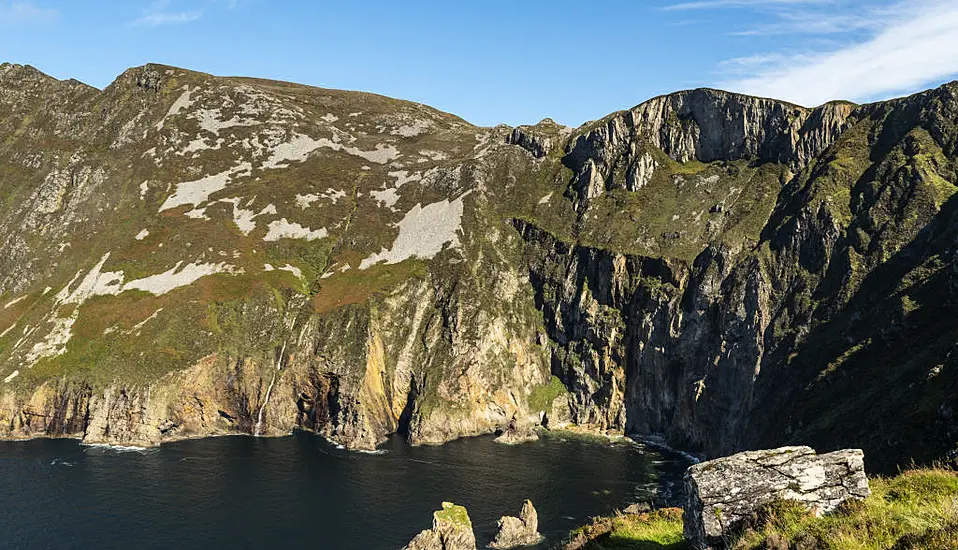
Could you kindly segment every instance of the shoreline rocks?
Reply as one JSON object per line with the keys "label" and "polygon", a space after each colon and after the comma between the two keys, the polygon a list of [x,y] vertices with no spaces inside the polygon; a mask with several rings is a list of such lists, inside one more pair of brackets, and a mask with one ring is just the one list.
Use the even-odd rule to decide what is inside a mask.
{"label": "shoreline rocks", "polygon": [[497,521],[499,530],[493,541],[488,546],[500,550],[506,550],[526,546],[534,546],[544,539],[538,531],[538,515],[531,501],[526,499],[523,504],[519,517],[503,516]]}
{"label": "shoreline rocks", "polygon": [[431,529],[422,531],[416,535],[402,550],[477,550],[476,542],[471,520],[465,507],[456,505],[450,502],[442,502],[442,508],[433,514],[433,525]]}
{"label": "shoreline rocks", "polygon": [[522,425],[514,416],[507,427],[493,440],[497,443],[512,445],[538,440],[539,436],[535,427],[536,426]]}
{"label": "shoreline rocks", "polygon": [[800,503],[817,515],[829,513],[848,499],[863,499],[870,494],[867,478],[864,471],[863,452],[858,449],[847,449],[819,455],[811,447],[801,446],[745,452],[693,465],[686,471],[685,480],[687,499],[684,509],[684,535],[690,547],[696,550],[710,550],[724,547],[729,535],[741,527],[760,507],[779,500],[792,500]]}

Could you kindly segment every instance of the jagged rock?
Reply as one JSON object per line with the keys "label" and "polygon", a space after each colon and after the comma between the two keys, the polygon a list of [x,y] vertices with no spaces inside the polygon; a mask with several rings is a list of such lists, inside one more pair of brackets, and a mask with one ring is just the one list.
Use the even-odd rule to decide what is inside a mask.
{"label": "jagged rock", "polygon": [[449,502],[442,502],[442,509],[433,513],[433,528],[419,532],[402,550],[476,550],[476,543],[471,522],[465,507],[455,505]]}
{"label": "jagged rock", "polygon": [[553,145],[551,138],[541,135],[532,132],[531,127],[525,126],[514,128],[507,138],[507,143],[513,145],[517,145],[530,152],[535,158],[541,158],[547,155],[551,149]]}
{"label": "jagged rock", "polygon": [[638,158],[628,173],[626,181],[626,188],[630,191],[637,191],[645,186],[649,183],[658,164],[652,156],[647,152]]}
{"label": "jagged rock", "polygon": [[[364,94],[252,79],[223,78],[159,64],[130,69],[103,90],[46,76],[30,66],[0,64],[1,203],[0,236],[0,438],[70,435],[92,441],[142,445],[220,434],[278,435],[308,429],[350,449],[370,449],[398,431],[416,445],[494,432],[515,416],[530,417],[529,400],[554,373],[567,391],[549,403],[536,401],[550,427],[570,423],[591,431],[663,435],[670,444],[715,456],[802,440],[824,447],[866,445],[872,467],[888,471],[912,457],[936,458],[954,448],[958,402],[940,389],[958,380],[949,323],[958,305],[958,209],[958,82],[905,98],[859,106],[833,102],[814,109],[714,90],[679,91],[570,130],[547,120],[528,128],[480,128],[426,106]],[[133,280],[165,284],[134,294]],[[917,402],[923,403],[905,423],[897,412]]]}
{"label": "jagged rock", "polygon": [[624,509],[623,508],[623,513],[628,514],[635,514],[646,513],[650,512],[652,508],[650,504],[646,502],[642,502],[640,503],[635,503],[631,504]]}
{"label": "jagged rock", "polygon": [[495,438],[495,442],[505,444],[516,444],[538,440],[539,436],[534,426],[521,424],[516,417],[513,417],[510,422],[500,435]]}
{"label": "jagged rock", "polygon": [[538,518],[537,513],[531,501],[527,499],[523,504],[519,517],[503,516],[497,521],[499,530],[493,541],[488,545],[492,548],[501,549],[510,549],[525,546],[531,546],[537,544],[543,539],[538,530]]}
{"label": "jagged rock", "polygon": [[817,515],[831,512],[847,499],[862,499],[870,494],[861,450],[849,449],[818,455],[812,448],[804,446],[745,452],[691,466],[685,474],[687,500],[684,510],[684,535],[695,550],[722,548],[729,535],[741,526],[760,507],[778,500],[793,500],[801,503]]}

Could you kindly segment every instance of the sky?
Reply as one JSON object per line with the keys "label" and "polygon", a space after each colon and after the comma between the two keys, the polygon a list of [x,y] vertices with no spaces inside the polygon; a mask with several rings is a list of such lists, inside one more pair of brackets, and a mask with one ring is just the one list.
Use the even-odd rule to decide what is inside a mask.
{"label": "sky", "polygon": [[531,124],[548,117],[572,127],[671,91],[705,86],[781,99],[812,107],[834,98],[864,102],[909,94],[958,78],[958,0],[432,0],[58,0],[0,0],[0,61],[29,64],[59,79],[73,78],[103,89],[127,68],[155,62],[226,76],[255,76],[331,88],[367,91],[425,103],[480,125]]}

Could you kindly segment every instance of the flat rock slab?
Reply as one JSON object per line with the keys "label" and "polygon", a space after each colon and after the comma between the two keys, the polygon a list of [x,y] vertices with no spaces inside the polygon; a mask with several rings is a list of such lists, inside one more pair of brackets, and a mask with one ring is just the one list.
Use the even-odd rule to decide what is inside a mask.
{"label": "flat rock slab", "polygon": [[745,452],[691,466],[685,474],[687,497],[684,513],[684,535],[691,547],[698,550],[724,548],[729,535],[761,507],[777,500],[791,500],[799,502],[818,515],[834,511],[844,500],[866,498],[870,492],[863,465],[863,452],[858,449],[842,450],[819,455],[810,447],[798,446],[766,450]]}

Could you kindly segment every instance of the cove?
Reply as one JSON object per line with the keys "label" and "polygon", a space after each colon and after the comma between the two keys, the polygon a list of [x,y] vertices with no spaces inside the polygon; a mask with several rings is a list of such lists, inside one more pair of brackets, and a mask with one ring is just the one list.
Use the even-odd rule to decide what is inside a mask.
{"label": "cove", "polygon": [[388,440],[377,454],[346,452],[309,433],[298,433],[281,438],[224,437],[171,443],[155,449],[132,451],[82,446],[71,440],[0,441],[0,485],[5,500],[0,517],[0,548],[242,548],[399,549],[419,531],[431,526],[431,513],[446,499],[468,507],[480,547],[491,541],[500,515],[517,515],[523,499],[531,498],[539,511],[540,530],[547,539],[540,547],[549,547],[591,516],[606,514],[637,500],[676,500],[687,461],[682,456],[629,441],[615,442],[552,433],[535,442],[512,446],[494,443],[491,436],[462,439],[436,447],[409,447],[399,436]]}

